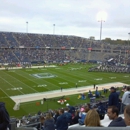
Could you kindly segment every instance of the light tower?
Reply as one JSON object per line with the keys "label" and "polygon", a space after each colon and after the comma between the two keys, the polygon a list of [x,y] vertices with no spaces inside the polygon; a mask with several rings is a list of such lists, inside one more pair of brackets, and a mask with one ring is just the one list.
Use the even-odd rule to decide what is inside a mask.
{"label": "light tower", "polygon": [[97,15],[97,19],[99,23],[100,21],[100,43],[102,39],[102,23],[106,21],[107,15],[107,13],[103,11],[100,11]]}
{"label": "light tower", "polygon": [[53,36],[55,33],[55,24],[53,24]]}
{"label": "light tower", "polygon": [[26,23],[26,33],[28,33],[28,20]]}

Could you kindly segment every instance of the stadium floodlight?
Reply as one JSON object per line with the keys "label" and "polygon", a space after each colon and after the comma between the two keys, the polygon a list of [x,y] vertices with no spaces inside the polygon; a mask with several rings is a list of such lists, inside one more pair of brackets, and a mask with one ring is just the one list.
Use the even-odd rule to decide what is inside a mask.
{"label": "stadium floodlight", "polygon": [[130,40],[130,31],[128,34],[129,38],[127,39]]}
{"label": "stadium floodlight", "polygon": [[28,33],[28,22],[26,22],[26,33]]}
{"label": "stadium floodlight", "polygon": [[105,22],[107,17],[107,13],[104,11],[100,11],[99,13],[98,11],[97,18],[98,22],[100,22],[100,41],[101,43],[102,35],[102,22]]}
{"label": "stadium floodlight", "polygon": [[55,24],[53,24],[53,34],[55,34]]}

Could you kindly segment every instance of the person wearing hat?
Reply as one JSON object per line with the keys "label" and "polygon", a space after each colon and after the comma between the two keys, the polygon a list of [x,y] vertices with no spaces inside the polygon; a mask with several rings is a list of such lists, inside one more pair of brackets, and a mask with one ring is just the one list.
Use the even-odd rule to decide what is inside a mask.
{"label": "person wearing hat", "polygon": [[114,106],[119,107],[119,96],[116,92],[116,89],[113,87],[111,87],[110,90],[111,94],[110,92],[108,103],[108,106]]}

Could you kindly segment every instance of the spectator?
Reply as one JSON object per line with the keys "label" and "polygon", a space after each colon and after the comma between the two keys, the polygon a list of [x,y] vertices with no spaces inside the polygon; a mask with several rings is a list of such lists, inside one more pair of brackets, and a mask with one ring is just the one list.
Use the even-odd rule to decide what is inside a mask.
{"label": "spectator", "polygon": [[89,111],[89,107],[88,106],[84,108],[81,108],[81,112],[78,114],[80,115],[79,118],[80,116],[79,123],[80,125],[84,125],[84,121],[86,116],[87,116],[87,112]]}
{"label": "spectator", "polygon": [[53,116],[52,118],[51,113],[48,113],[46,116],[44,123],[44,130],[55,130],[54,121]]}
{"label": "spectator", "polygon": [[57,119],[59,115],[59,114],[58,110],[55,110],[53,117],[55,121],[56,124]]}
{"label": "spectator", "polygon": [[8,113],[5,107],[5,103],[1,102],[0,103],[0,130],[7,130],[8,127],[9,129],[10,118]]}
{"label": "spectator", "polygon": [[78,123],[79,115],[79,110],[77,110],[76,112],[75,110],[74,116],[72,118],[72,124],[77,124]]}
{"label": "spectator", "polygon": [[119,105],[119,96],[116,92],[116,89],[113,87],[110,88],[111,94],[109,95],[108,106],[114,106],[118,107]]}
{"label": "spectator", "polygon": [[122,97],[122,102],[121,109],[121,113],[123,113],[124,109],[124,108],[126,105],[130,105],[130,87],[128,87],[130,86],[126,87],[126,89]]}
{"label": "spectator", "polygon": [[124,119],[122,117],[118,117],[119,113],[119,111],[117,107],[115,106],[110,106],[109,108],[108,106],[107,113],[107,114],[110,120],[112,120],[112,122],[109,122],[111,123],[107,126],[110,127],[125,127],[126,125]]}
{"label": "spectator", "polygon": [[127,126],[128,127],[130,127],[130,105],[128,105],[125,107],[124,114],[124,119]]}
{"label": "spectator", "polygon": [[44,130],[44,124],[45,118],[42,116],[40,119],[40,124],[38,124],[36,128],[38,129],[36,130]]}
{"label": "spectator", "polygon": [[105,113],[106,113],[106,109],[103,103],[101,102],[100,102],[97,110],[99,114],[100,118],[100,120],[104,119]]}
{"label": "spectator", "polygon": [[56,129],[59,130],[67,130],[68,128],[68,124],[66,116],[64,115],[64,111],[65,110],[61,109],[59,111],[60,116],[57,118],[56,125]]}
{"label": "spectator", "polygon": [[72,114],[68,112],[69,110],[68,106],[67,108],[64,109],[64,113],[67,118],[68,123],[71,124],[72,122]]}
{"label": "spectator", "polygon": [[100,118],[98,112],[94,109],[90,109],[92,110],[89,110],[86,117],[84,122],[85,126],[91,126],[89,127],[94,126],[92,127],[96,126],[94,127],[99,126],[100,127],[101,126],[100,122]]}

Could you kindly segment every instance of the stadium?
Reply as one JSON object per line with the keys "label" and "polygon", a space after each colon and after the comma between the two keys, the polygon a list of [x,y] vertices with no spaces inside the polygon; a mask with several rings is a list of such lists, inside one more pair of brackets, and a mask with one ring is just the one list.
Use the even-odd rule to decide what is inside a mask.
{"label": "stadium", "polygon": [[[130,47],[129,40],[119,40],[121,39],[113,40],[110,38],[101,39],[101,31],[100,34],[100,39],[95,40],[95,37],[91,36],[88,38],[82,36],[72,35],[63,35],[55,33],[55,24],[53,24],[53,34],[37,33],[28,32],[28,22],[26,22],[26,32],[0,31],[0,85],[1,83],[0,92],[0,102],[4,102],[7,110],[10,116],[10,130],[40,130],[42,126],[40,120],[42,116],[46,117],[47,113],[51,113],[54,118],[57,110],[64,109],[64,110],[74,108],[71,118],[74,118],[77,111],[80,111],[89,105],[91,109],[98,109],[102,102],[105,108],[105,112],[102,117],[99,112],[101,121],[101,125],[107,129],[110,121],[106,115],[109,100],[110,90],[113,86],[121,99],[124,93],[122,89],[130,85]],[[80,122],[75,123],[70,121],[67,129],[75,129],[76,130],[81,129]],[[123,112],[119,114],[124,118]],[[120,105],[119,110],[121,110],[121,100]],[[38,124],[41,127],[37,128]],[[101,26],[103,21],[101,19]],[[57,130],[62,130],[57,128],[55,128]],[[97,127],[91,129],[98,129]],[[86,129],[83,126],[82,129]],[[84,122],[82,125],[85,126]],[[56,126],[56,119],[55,124]],[[121,128],[117,129],[120,130]]]}

